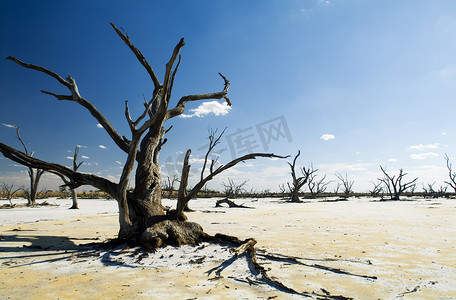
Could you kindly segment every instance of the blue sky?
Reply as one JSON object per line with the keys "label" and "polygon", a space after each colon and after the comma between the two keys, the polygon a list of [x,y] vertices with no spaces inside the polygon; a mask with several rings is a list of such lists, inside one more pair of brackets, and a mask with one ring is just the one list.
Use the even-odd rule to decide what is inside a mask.
{"label": "blue sky", "polygon": [[[173,48],[182,36],[187,44],[182,50],[182,61],[174,87],[174,102],[184,95],[220,91],[224,81],[216,74],[221,71],[231,82],[229,93],[233,106],[228,110],[222,103],[193,103],[187,106],[186,118],[176,118],[167,124],[173,126],[160,158],[165,176],[179,170],[183,152],[192,147],[192,170],[197,172],[209,128],[227,128],[222,144],[221,163],[229,161],[233,154],[244,154],[250,149],[294,156],[301,149],[298,165],[307,166],[312,163],[320,175],[335,181],[335,173],[340,172],[355,181],[354,190],[365,191],[372,187],[370,181],[381,176],[380,164],[393,173],[402,168],[409,173],[408,178],[419,177],[418,186],[436,181],[436,186],[443,185],[447,177],[444,154],[456,161],[456,130],[454,116],[456,107],[456,1],[293,0],[271,1],[17,1],[1,0],[0,5],[0,57],[11,55],[22,60],[49,68],[63,76],[69,74],[76,79],[81,94],[99,108],[123,136],[130,134],[124,116],[124,101],[128,99],[133,114],[141,111],[143,98],[151,95],[153,87],[147,74],[109,25],[110,21],[126,30],[134,44],[141,50],[161,79]],[[60,102],[49,96],[39,93],[40,89],[56,92],[65,92],[56,81],[40,73],[22,68],[3,58],[0,63],[0,141],[20,148],[13,129],[5,125],[15,124],[21,128],[22,137],[36,157],[68,165],[75,146],[80,145],[83,164],[79,171],[95,173],[116,180],[126,157],[115,145],[88,112],[73,102]],[[220,183],[229,177],[239,181],[249,179],[247,189],[275,190],[289,179],[289,168],[286,161],[260,159],[240,165],[210,183],[211,188],[220,188]],[[0,157],[0,182],[10,182],[18,185],[28,185],[25,168]],[[42,187],[56,188],[60,181],[50,174],[43,179]]]}

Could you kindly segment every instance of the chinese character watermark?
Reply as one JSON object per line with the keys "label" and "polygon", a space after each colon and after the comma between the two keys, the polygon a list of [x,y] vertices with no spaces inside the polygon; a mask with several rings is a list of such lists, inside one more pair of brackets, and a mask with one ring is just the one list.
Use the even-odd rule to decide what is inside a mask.
{"label": "chinese character watermark", "polygon": [[[258,124],[242,129],[237,128],[235,132],[225,135],[226,141],[233,160],[234,159],[240,156],[260,151],[268,151],[272,142],[279,142],[285,139],[288,143],[292,143],[292,137],[284,115],[283,115]],[[165,167],[169,175],[180,174],[185,153],[181,152],[174,161],[171,156],[166,159]],[[228,148],[225,147],[219,150],[215,150],[211,153],[211,157],[217,159],[223,151]],[[206,144],[196,149],[198,152],[207,151],[209,144]]]}

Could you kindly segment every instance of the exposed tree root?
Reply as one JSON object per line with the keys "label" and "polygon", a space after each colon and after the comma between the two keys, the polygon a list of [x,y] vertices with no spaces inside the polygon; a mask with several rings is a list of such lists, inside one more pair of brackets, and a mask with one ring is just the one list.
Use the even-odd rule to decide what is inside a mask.
{"label": "exposed tree root", "polygon": [[208,271],[208,275],[215,271],[216,276],[220,279],[222,270],[241,256],[245,255],[249,265],[252,274],[259,276],[260,280],[233,278],[232,279],[250,284],[266,284],[282,292],[318,299],[340,299],[342,300],[353,299],[348,297],[340,295],[333,295],[325,289],[321,289],[321,292],[308,292],[304,291],[300,292],[269,276],[266,269],[257,262],[257,255],[264,259],[291,263],[325,270],[340,274],[360,277],[370,279],[377,279],[377,277],[354,274],[341,269],[324,266],[316,264],[307,264],[300,261],[305,259],[297,257],[286,256],[278,254],[272,254],[262,251],[258,255],[255,248],[256,240],[252,238],[241,240],[239,238],[219,233],[213,236],[206,234],[198,223],[174,221],[167,220],[159,223],[149,228],[135,241],[131,239],[125,240],[116,239],[103,243],[94,243],[92,246],[111,249],[123,244],[124,249],[129,249],[134,246],[140,246],[146,249],[146,251],[153,251],[158,248],[168,245],[178,246],[184,244],[191,244],[195,245],[201,242],[207,242],[215,244],[227,245],[232,247],[233,257],[229,259],[220,265]]}
{"label": "exposed tree root", "polygon": [[239,205],[235,203],[235,202],[228,199],[229,198],[223,198],[225,199],[217,200],[216,203],[216,207],[221,207],[221,204],[226,203],[229,207],[230,208],[246,208],[253,209],[253,207],[244,206],[243,204]]}
{"label": "exposed tree root", "polygon": [[[235,237],[222,234],[217,234],[209,239],[210,242],[224,244],[230,244],[238,247],[234,250],[233,248],[234,258],[236,258],[242,254],[245,253],[247,257],[249,265],[259,274],[261,275],[261,280],[265,283],[276,289],[286,293],[295,294],[307,297],[311,297],[319,299],[337,299],[346,300],[351,298],[339,295],[331,295],[330,293],[323,289],[324,294],[320,294],[315,292],[299,292],[292,288],[285,285],[281,282],[270,277],[267,273],[266,269],[259,264],[256,259],[256,251],[254,247],[256,240],[252,238],[242,241]],[[247,279],[249,284],[255,283],[258,281],[254,281]]]}

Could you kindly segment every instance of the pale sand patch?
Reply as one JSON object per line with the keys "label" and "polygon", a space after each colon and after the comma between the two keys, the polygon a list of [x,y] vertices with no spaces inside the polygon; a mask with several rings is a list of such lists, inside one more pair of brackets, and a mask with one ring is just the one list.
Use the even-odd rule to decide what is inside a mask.
{"label": "pale sand patch", "polygon": [[[334,294],[361,299],[390,299],[398,297],[422,299],[456,299],[456,217],[456,201],[446,199],[375,203],[365,199],[352,199],[347,202],[325,203],[281,203],[273,199],[235,200],[256,209],[214,208],[216,199],[201,199],[189,203],[196,210],[208,210],[220,213],[206,213],[199,211],[189,214],[190,220],[200,223],[210,235],[220,232],[244,238],[255,237],[258,242],[257,249],[300,258],[301,265],[275,261],[265,261],[259,253],[258,260],[266,263],[263,267],[270,269],[269,274],[296,290],[322,293],[321,288]],[[133,298],[146,298],[205,299],[246,298],[250,299],[275,297],[279,299],[300,298],[277,290],[265,285],[251,285],[235,279],[245,280],[248,276],[255,279],[249,272],[245,259],[241,258],[221,271],[220,278],[214,273],[207,273],[231,256],[225,247],[189,248],[162,250],[136,263],[131,251],[122,255],[87,257],[75,246],[92,242],[97,238],[101,241],[115,236],[117,229],[116,203],[112,201],[92,200],[80,200],[80,211],[68,210],[70,200],[54,200],[60,207],[24,208],[0,211],[1,236],[0,245],[0,299],[51,299],[88,298],[92,299]],[[339,274],[319,268],[314,265],[342,269],[354,275]],[[125,265],[113,264],[115,259],[121,259]],[[353,275],[377,276],[377,280]],[[165,205],[172,205],[174,201],[165,201]],[[186,264],[193,259],[196,263]]]}

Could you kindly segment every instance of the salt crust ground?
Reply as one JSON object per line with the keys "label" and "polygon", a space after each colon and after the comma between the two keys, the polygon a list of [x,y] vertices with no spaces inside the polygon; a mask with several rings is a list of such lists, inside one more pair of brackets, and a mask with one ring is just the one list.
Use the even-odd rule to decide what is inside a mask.
{"label": "salt crust ground", "polygon": [[[369,199],[352,199],[346,202],[314,202],[297,204],[285,203],[277,199],[240,199],[236,202],[256,209],[215,208],[215,199],[199,199],[189,203],[197,211],[189,214],[189,219],[200,223],[210,235],[220,232],[244,238],[254,237],[258,240],[257,249],[300,258],[300,264],[265,260],[259,255],[258,259],[269,271],[270,275],[298,291],[317,292],[328,291],[332,294],[361,299],[391,299],[402,298],[425,299],[456,299],[456,200],[441,199],[392,202],[373,202]],[[102,200],[80,200],[80,210],[68,210],[71,204],[69,200],[49,199],[48,203],[55,203],[60,205],[35,208],[26,207],[0,210],[0,299],[114,299],[118,298],[173,299],[291,299],[300,297],[282,292],[264,284],[251,284],[258,278],[249,271],[245,256],[235,260],[227,247],[204,244],[194,247],[185,246],[180,248],[168,247],[147,255],[134,249],[119,248],[112,251],[89,251],[77,246],[114,237],[117,232],[117,202]],[[323,269],[318,266],[342,269],[353,275],[341,274]],[[370,279],[354,275],[375,276],[379,279]],[[175,202],[167,200],[164,205],[172,206]]]}

